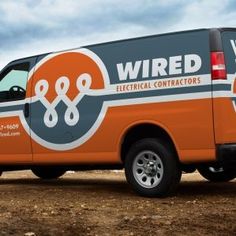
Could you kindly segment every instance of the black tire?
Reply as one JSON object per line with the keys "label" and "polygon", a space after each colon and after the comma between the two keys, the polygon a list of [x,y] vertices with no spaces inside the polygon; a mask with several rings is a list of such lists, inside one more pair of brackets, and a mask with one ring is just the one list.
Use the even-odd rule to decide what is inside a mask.
{"label": "black tire", "polygon": [[42,179],[56,179],[60,177],[65,174],[66,170],[65,170],[61,168],[55,167],[35,167],[30,170],[34,173],[33,174]]}
{"label": "black tire", "polygon": [[218,167],[208,166],[202,166],[198,168],[198,172],[206,179],[213,182],[227,182],[236,178],[236,169],[225,168],[217,166]]}
{"label": "black tire", "polygon": [[[161,141],[157,139],[149,138],[145,138],[133,144],[128,152],[126,156],[125,163],[125,172],[127,181],[137,193],[143,196],[150,197],[165,197],[170,195],[174,193],[178,186],[179,182],[181,178],[181,170],[179,162],[174,151],[170,147],[170,145],[165,144]],[[155,169],[154,166],[149,159],[154,159],[154,156],[157,160]],[[140,176],[144,175],[144,177],[139,177],[139,168],[138,170],[140,164],[143,172]],[[145,187],[145,176],[146,176],[148,181]],[[139,158],[144,161],[143,166]],[[152,167],[150,172],[150,166]],[[145,160],[148,159],[149,161]]]}

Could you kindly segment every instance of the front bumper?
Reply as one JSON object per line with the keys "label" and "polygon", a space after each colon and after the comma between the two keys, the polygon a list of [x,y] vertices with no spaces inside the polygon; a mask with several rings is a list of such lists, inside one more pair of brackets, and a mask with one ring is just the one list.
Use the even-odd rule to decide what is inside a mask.
{"label": "front bumper", "polygon": [[224,165],[229,165],[236,166],[236,144],[219,144],[221,145],[217,145],[216,151],[216,155],[217,161],[223,164]]}

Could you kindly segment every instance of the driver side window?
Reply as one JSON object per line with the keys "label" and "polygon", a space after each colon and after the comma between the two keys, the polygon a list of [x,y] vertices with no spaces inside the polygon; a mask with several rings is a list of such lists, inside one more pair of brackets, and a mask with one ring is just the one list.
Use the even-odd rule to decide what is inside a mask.
{"label": "driver side window", "polygon": [[26,94],[26,88],[30,64],[28,62],[26,63],[22,63],[8,67],[0,74],[0,102],[4,102],[18,100],[24,99]]}

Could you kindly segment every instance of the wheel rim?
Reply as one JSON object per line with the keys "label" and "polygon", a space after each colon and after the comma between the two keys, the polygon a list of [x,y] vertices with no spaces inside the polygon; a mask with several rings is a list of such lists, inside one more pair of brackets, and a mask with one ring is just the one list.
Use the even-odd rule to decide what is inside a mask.
{"label": "wheel rim", "polygon": [[219,173],[224,172],[224,169],[221,167],[217,168],[213,167],[209,167],[209,171],[213,173]]}
{"label": "wheel rim", "polygon": [[147,150],[138,154],[135,158],[133,164],[133,175],[135,179],[142,187],[147,188],[153,188],[157,186],[160,182],[163,176],[164,170],[162,161],[158,155],[151,151]]}

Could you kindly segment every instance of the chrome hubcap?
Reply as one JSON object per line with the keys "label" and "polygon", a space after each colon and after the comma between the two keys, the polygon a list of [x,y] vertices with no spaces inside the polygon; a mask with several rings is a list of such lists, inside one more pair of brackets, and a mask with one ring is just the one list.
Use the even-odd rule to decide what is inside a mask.
{"label": "chrome hubcap", "polygon": [[136,180],[142,187],[147,188],[152,188],[157,186],[160,182],[163,176],[163,172],[164,172],[163,168],[163,164],[159,156],[155,153],[147,150],[142,152],[137,155],[133,163],[133,174]]}
{"label": "chrome hubcap", "polygon": [[221,167],[217,168],[213,167],[209,167],[209,171],[215,173],[225,172],[223,171],[225,170]]}

